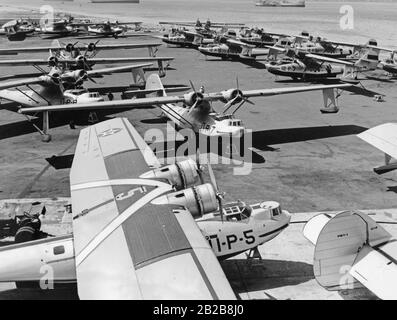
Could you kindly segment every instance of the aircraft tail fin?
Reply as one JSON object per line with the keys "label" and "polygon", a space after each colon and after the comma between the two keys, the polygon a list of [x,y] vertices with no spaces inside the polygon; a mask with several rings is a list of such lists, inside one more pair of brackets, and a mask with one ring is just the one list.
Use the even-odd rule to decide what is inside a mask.
{"label": "aircraft tail fin", "polygon": [[320,231],[318,231],[315,245],[313,266],[316,279],[320,285],[329,290],[339,290],[352,289],[363,286],[350,273],[350,271],[360,257],[363,248],[368,247],[375,247],[383,244],[391,240],[391,235],[383,228],[365,214],[357,211],[345,211],[336,215],[324,224],[319,224]]}
{"label": "aircraft tail fin", "polygon": [[149,75],[146,81],[145,90],[149,91],[153,91],[152,92],[151,94],[157,96],[165,96],[167,95],[163,85],[160,78],[158,74],[154,73]]}

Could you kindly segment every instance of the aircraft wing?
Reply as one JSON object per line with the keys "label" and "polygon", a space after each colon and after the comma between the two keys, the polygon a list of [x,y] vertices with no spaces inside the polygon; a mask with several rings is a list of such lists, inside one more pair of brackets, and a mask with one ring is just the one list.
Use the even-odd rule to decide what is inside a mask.
{"label": "aircraft wing", "polygon": [[48,60],[46,59],[24,59],[22,60],[0,60],[0,66],[23,66],[42,65],[46,65],[48,64]]}
{"label": "aircraft wing", "polygon": [[[172,57],[123,57],[121,58],[92,58],[88,59],[88,63],[100,64],[115,63],[122,63],[137,62],[141,62],[162,61],[170,61],[175,59]],[[59,60],[59,63],[65,62],[63,63],[75,63],[75,59],[63,59]]]}
{"label": "aircraft wing", "polygon": [[383,300],[397,300],[397,265],[396,261],[397,257],[397,242],[393,241],[376,248],[376,249],[369,246],[364,246],[358,254],[355,262],[349,271],[350,275],[351,275],[367,288]]}
{"label": "aircraft wing", "polygon": [[[89,63],[99,64],[114,63],[120,63],[139,62],[162,61],[169,61],[175,59],[172,57],[138,57],[136,58],[125,57],[121,58],[92,58],[88,59]],[[48,65],[48,59],[24,59],[22,60],[0,60],[0,66],[22,66],[43,65]],[[60,59],[59,62],[60,64],[65,63],[73,64],[76,63],[76,59]]]}
{"label": "aircraft wing", "polygon": [[366,142],[372,145],[383,152],[396,159],[397,159],[397,123],[387,123],[372,128],[365,131],[357,135],[360,138]]}
{"label": "aircraft wing", "polygon": [[[55,111],[76,110],[95,110],[106,109],[110,110],[113,108],[115,109],[140,107],[158,105],[173,103],[185,102],[186,100],[184,95],[177,96],[165,96],[144,98],[112,101],[108,101],[92,103],[71,104],[65,105],[57,105],[23,108],[19,110],[22,113],[32,113],[48,111],[55,112]],[[318,90],[323,90],[335,88],[339,88],[342,89],[351,87],[351,84],[340,84],[336,85],[321,85],[286,88],[267,89],[242,91],[244,97],[249,98],[249,97],[270,96],[282,94],[294,93]],[[224,100],[223,92],[214,93],[204,94],[204,99],[209,101]]]}
{"label": "aircraft wing", "polygon": [[397,51],[397,49],[394,49],[382,47],[371,45],[367,45],[365,46],[372,49],[376,49],[388,52],[392,52],[396,53]]}
{"label": "aircraft wing", "polygon": [[227,42],[232,45],[235,45],[243,47],[252,48],[256,48],[256,46],[255,45],[251,45],[243,42],[232,39],[228,39]]}
{"label": "aircraft wing", "polygon": [[87,71],[87,75],[89,76],[98,75],[110,74],[124,72],[129,71],[133,69],[138,69],[147,67],[153,65],[150,63],[145,63],[147,64],[142,64],[130,65],[114,67],[99,69],[91,70]]}
{"label": "aircraft wing", "polygon": [[[248,90],[243,90],[242,95],[247,98],[265,96],[263,97],[278,95],[295,93],[313,91],[319,90],[334,89],[345,89],[353,86],[350,84],[338,84],[336,85],[320,85],[306,86],[296,87],[276,88],[270,89]],[[221,100],[223,96],[221,92],[212,94],[211,92],[209,95],[209,100]]]}
{"label": "aircraft wing", "polygon": [[351,66],[354,66],[354,62],[350,62],[350,61],[336,59],[322,56],[313,54],[306,54],[306,57],[311,58],[322,61],[327,62],[339,64]]}
{"label": "aircraft wing", "polygon": [[41,83],[45,80],[40,76],[38,77],[30,78],[11,81],[5,82],[0,82],[0,90],[11,88],[13,88],[26,85],[29,85]]}
{"label": "aircraft wing", "polygon": [[170,184],[162,181],[140,178],[142,174],[160,166],[158,159],[139,134],[126,118],[115,118],[84,129],[80,133],[70,174],[71,193],[73,210],[73,226],[78,294],[81,299],[235,299],[235,296],[212,250],[206,241],[190,213],[185,210],[174,211],[170,206],[153,204],[152,200],[173,190]]}

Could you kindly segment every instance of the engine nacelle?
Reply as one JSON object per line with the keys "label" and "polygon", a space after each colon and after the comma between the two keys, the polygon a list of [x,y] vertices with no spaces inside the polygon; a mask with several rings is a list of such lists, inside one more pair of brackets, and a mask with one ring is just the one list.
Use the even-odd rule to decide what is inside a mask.
{"label": "engine nacelle", "polygon": [[203,94],[202,94],[198,92],[189,92],[191,93],[184,94],[185,104],[189,105],[187,106],[192,106],[198,101],[203,100]]}
{"label": "engine nacelle", "polygon": [[196,163],[193,159],[188,159],[177,163],[152,170],[141,175],[140,178],[151,179],[166,179],[178,190],[184,189],[194,185],[199,179],[198,168]]}
{"label": "engine nacelle", "polygon": [[84,70],[77,70],[73,71],[65,72],[66,73],[62,74],[61,79],[66,82],[73,83],[86,80],[88,77],[87,72]]}
{"label": "engine nacelle", "polygon": [[57,57],[53,56],[52,56],[50,57],[49,57],[47,61],[48,61],[48,65],[51,67],[53,67],[57,66],[59,61]]}
{"label": "engine nacelle", "polygon": [[234,103],[238,103],[242,101],[242,94],[241,90],[237,89],[228,89],[230,90],[221,91],[223,98],[222,102],[226,103],[234,99]]}
{"label": "engine nacelle", "polygon": [[168,194],[155,199],[151,202],[157,205],[173,205],[185,207],[191,214],[195,219],[201,217],[205,214],[213,212],[218,209],[218,204],[215,191],[213,187],[210,183],[204,184]]}
{"label": "engine nacelle", "polygon": [[85,69],[86,65],[87,65],[87,61],[86,57],[82,56],[84,55],[80,55],[75,58],[76,63],[79,68]]}
{"label": "engine nacelle", "polygon": [[65,51],[70,52],[72,52],[73,51],[75,47],[74,46],[72,43],[70,43],[66,45],[65,50]]}
{"label": "engine nacelle", "polygon": [[59,73],[55,72],[48,75],[44,75],[40,77],[44,84],[50,86],[59,86],[61,82],[60,75]]}

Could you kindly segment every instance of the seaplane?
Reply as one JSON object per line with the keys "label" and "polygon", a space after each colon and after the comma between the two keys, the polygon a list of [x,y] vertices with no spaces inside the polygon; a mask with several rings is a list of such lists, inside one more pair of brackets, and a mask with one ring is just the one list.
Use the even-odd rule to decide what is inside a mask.
{"label": "seaplane", "polygon": [[169,33],[158,37],[164,42],[168,44],[184,47],[194,48],[198,48],[200,45],[212,43],[214,42],[213,34],[209,35],[198,31],[194,31],[183,29],[177,28],[172,28]]}
{"label": "seaplane", "polygon": [[313,269],[315,278],[320,285],[330,291],[342,291],[365,287],[382,300],[397,300],[397,240],[378,223],[366,214],[359,211],[344,211],[334,215],[326,214],[319,214],[308,221],[303,230],[303,234],[314,246]]}
{"label": "seaplane", "polygon": [[[203,177],[202,154],[195,160],[188,158],[163,167],[148,145],[126,118],[115,118],[83,129],[80,133],[70,174],[72,224],[73,234],[56,237],[47,237],[40,232],[39,224],[26,222],[22,230],[16,230],[18,243],[0,248],[0,282],[16,282],[18,287],[37,286],[45,287],[49,280],[53,284],[77,283],[79,299],[237,299],[220,265],[219,261],[248,251],[247,259],[261,259],[258,247],[274,238],[289,226],[291,215],[276,202],[268,200],[249,205],[240,200],[224,204],[225,194],[219,190],[213,169],[207,157],[209,183]],[[47,266],[51,267],[53,278],[44,280],[40,271]]]}
{"label": "seaplane", "polygon": [[[127,31],[132,29],[127,25],[135,25],[134,31],[142,31],[142,25],[141,27],[142,22],[120,22],[116,21],[114,22],[106,21],[101,23],[86,23],[84,26],[89,34],[97,38],[100,37],[112,37],[116,39],[120,37],[136,36],[141,34],[126,34]],[[87,37],[82,36],[86,39]]]}
{"label": "seaplane", "polygon": [[291,50],[302,53],[306,54],[310,53],[332,58],[343,59],[347,57],[353,53],[353,51],[341,48],[339,48],[332,43],[328,42],[324,40],[315,39],[306,32],[304,30],[300,35],[294,36],[289,36],[279,35],[279,39],[274,45],[270,46],[266,46],[269,50],[269,59],[276,60],[279,54],[285,54]]}
{"label": "seaplane", "polygon": [[41,38],[52,39],[73,36],[79,35],[80,31],[79,27],[83,26],[86,23],[80,22],[73,22],[72,16],[67,18],[57,19],[51,19],[41,20],[39,26],[35,28],[35,32],[39,34]]}
{"label": "seaplane", "polygon": [[3,34],[7,36],[8,40],[13,41],[23,41],[29,35],[35,32],[35,28],[29,21],[21,19],[16,19],[18,20],[12,20],[8,22],[1,26],[0,30],[0,34]]}
{"label": "seaplane", "polygon": [[[72,71],[53,66],[49,73],[36,77],[6,82],[0,82],[0,105],[5,108],[11,111],[18,112],[21,107],[25,109],[42,106],[59,105],[70,106],[80,104],[101,102],[106,99],[96,91],[89,91],[81,87],[84,82],[96,76],[101,75],[124,72],[132,72],[133,75],[142,74],[145,67],[151,66],[151,64],[137,64],[135,65],[130,65],[86,71],[82,69]],[[66,108],[61,117],[67,121],[73,130],[75,123],[83,121],[93,122],[99,115],[93,113],[71,112]],[[43,118],[43,128],[41,129],[32,123],[35,128],[41,135],[44,142],[48,142],[52,139],[49,133],[50,120],[49,113],[29,113],[34,116],[38,116]],[[21,91],[20,87],[28,88]],[[26,118],[30,121],[30,117]]]}
{"label": "seaplane", "polygon": [[324,62],[330,62],[328,63],[343,65],[344,69],[342,77],[343,81],[347,82],[358,83],[357,77],[359,73],[364,73],[368,71],[373,71],[378,69],[379,62],[379,58],[380,48],[373,46],[368,46],[362,50],[355,61],[350,61],[331,58],[318,55],[314,54],[307,54],[306,57],[315,59]]}
{"label": "seaplane", "polygon": [[261,48],[265,47],[272,46],[277,42],[277,38],[275,36],[276,34],[269,33],[264,31],[262,27],[262,29],[254,28],[248,28],[244,27],[239,30],[238,35],[236,35],[236,40],[252,45],[256,47]]}
{"label": "seaplane", "polygon": [[270,61],[265,64],[267,71],[277,76],[289,77],[295,80],[309,81],[334,78],[344,73],[343,68],[334,67],[330,64],[326,64],[323,62],[319,62],[315,59],[309,57],[309,55],[299,52],[295,52],[294,50],[290,50],[286,55],[288,57],[275,61]]}
{"label": "seaplane", "polygon": [[[350,84],[319,85],[285,88],[246,90],[240,90],[237,83],[237,88],[213,93],[205,93],[202,86],[198,92],[191,83],[193,91],[180,96],[167,96],[166,92],[160,78],[157,74],[150,74],[146,80],[146,91],[152,95],[151,97],[99,102],[68,105],[49,105],[18,109],[21,114],[34,114],[41,113],[48,114],[67,110],[71,111],[76,110],[84,111],[101,110],[119,110],[151,106],[157,106],[168,119],[175,123],[177,129],[184,128],[191,129],[195,134],[210,137],[234,137],[241,138],[246,132],[243,122],[235,117],[235,113],[247,102],[253,104],[250,98],[255,97],[265,97],[277,95],[322,90],[323,94],[324,106],[320,111],[324,113],[335,113],[339,111],[337,97],[334,91],[345,90],[357,93],[360,89]],[[223,111],[219,113],[214,111],[210,102],[219,101],[224,103]],[[182,102],[183,106],[175,105]]]}
{"label": "seaplane", "polygon": [[268,49],[261,49],[243,42],[223,36],[220,36],[215,39],[214,43],[206,45],[202,45],[198,47],[199,51],[206,56],[220,57],[223,60],[234,60],[247,62],[256,60],[257,57],[260,56],[268,55],[269,51]]}

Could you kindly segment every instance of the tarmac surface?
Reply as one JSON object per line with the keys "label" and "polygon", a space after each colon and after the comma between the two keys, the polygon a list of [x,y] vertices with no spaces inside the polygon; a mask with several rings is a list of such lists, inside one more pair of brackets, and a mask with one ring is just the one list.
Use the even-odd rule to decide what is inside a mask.
{"label": "tarmac surface", "polygon": [[[384,155],[358,138],[356,134],[376,125],[397,120],[397,101],[396,80],[390,80],[380,71],[371,76],[379,76],[381,81],[363,80],[362,84],[367,88],[385,94],[385,102],[375,102],[370,98],[344,93],[339,100],[341,110],[336,114],[322,115],[319,110],[323,105],[322,92],[314,92],[253,99],[255,105],[245,105],[238,113],[246,127],[254,131],[253,148],[258,156],[249,175],[235,176],[231,166],[213,165],[219,186],[226,194],[226,200],[240,199],[250,204],[270,200],[281,202],[283,208],[293,213],[295,221],[307,221],[307,215],[300,216],[299,212],[318,212],[363,209],[380,209],[397,208],[397,177],[394,171],[378,177],[372,170],[373,167],[383,164]],[[244,255],[225,261],[222,265],[233,287],[242,299],[376,299],[371,293],[364,289],[341,293],[326,291],[317,284],[313,276],[312,263],[313,248],[301,233],[303,222],[291,225],[277,237],[260,248],[263,260],[249,264]],[[0,109],[0,199],[70,197],[69,182],[69,169],[55,169],[44,159],[53,155],[72,155],[80,130],[71,130],[67,124],[51,128],[52,139],[51,143],[43,143],[39,135],[23,115]],[[277,79],[262,67],[256,68],[241,63],[206,58],[195,50],[162,46],[157,55],[175,57],[170,66],[177,69],[168,71],[164,84],[188,84],[190,79],[198,89],[203,84],[207,93],[235,87],[237,76],[241,89],[253,89],[300,86],[305,84],[288,80]],[[14,284],[0,284],[0,299],[77,299],[75,290],[65,289],[51,293],[32,290],[16,290]],[[116,116],[126,116],[142,135],[149,128],[164,128],[165,124],[158,120],[161,113],[158,109],[129,110]],[[97,84],[89,83],[88,87],[122,84],[129,84],[131,75],[112,75],[98,80]],[[51,42],[30,38],[23,42],[11,44],[3,37],[0,41],[0,48],[12,45],[21,47],[45,45]],[[146,56],[148,51],[139,49],[134,51],[100,52],[97,56]],[[32,67],[4,68],[0,69],[0,76],[37,71]],[[5,56],[1,59],[46,58],[48,54],[28,54],[30,55]],[[154,40],[150,38],[131,38],[116,41],[124,43]],[[397,228],[392,225],[386,227],[397,237]],[[221,110],[221,104],[214,104],[215,109]],[[116,42],[111,38],[100,43]],[[73,40],[61,39],[64,44]],[[397,217],[393,211],[393,220]]]}

